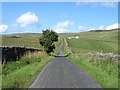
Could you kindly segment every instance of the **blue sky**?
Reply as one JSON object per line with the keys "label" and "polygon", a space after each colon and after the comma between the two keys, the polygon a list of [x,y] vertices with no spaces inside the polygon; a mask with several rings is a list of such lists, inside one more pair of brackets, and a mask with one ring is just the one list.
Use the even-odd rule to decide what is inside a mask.
{"label": "blue sky", "polygon": [[64,2],[3,2],[2,5],[2,20],[0,20],[0,33],[6,34],[13,33],[25,33],[29,32],[36,33],[41,33],[43,29],[47,29],[45,28],[51,29],[59,33],[78,32],[82,32],[97,29],[107,29],[105,30],[117,28],[118,24],[118,8],[117,3],[109,2],[102,2],[88,2]]}

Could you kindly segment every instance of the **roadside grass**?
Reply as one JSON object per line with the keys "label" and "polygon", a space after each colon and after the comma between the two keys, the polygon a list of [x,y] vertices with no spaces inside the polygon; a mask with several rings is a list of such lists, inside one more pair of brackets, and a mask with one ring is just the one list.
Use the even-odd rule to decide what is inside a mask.
{"label": "roadside grass", "polygon": [[62,45],[61,41],[62,43],[62,38],[60,37],[58,37],[58,41],[56,42],[54,42],[56,49],[55,48],[53,53],[52,51],[50,54],[52,56],[56,56]]}
{"label": "roadside grass", "polygon": [[2,88],[28,88],[31,83],[42,70],[45,66],[53,57],[46,54],[47,53],[41,52],[36,52],[34,53],[28,53],[19,60],[15,62],[10,62],[2,66],[3,67],[2,70],[3,74],[2,72]]}
{"label": "roadside grass", "polygon": [[112,59],[108,58],[104,60],[100,60],[96,58],[94,57],[96,56],[79,55],[81,56],[75,55],[70,55],[72,56],[68,56],[69,60],[70,60],[74,63],[76,64],[85,71],[93,77],[103,88],[118,88],[118,70],[119,72],[118,67],[118,63],[117,63],[113,61],[110,60]]}
{"label": "roadside grass", "polygon": [[25,66],[33,63],[37,61],[38,62],[40,62],[43,57],[47,55],[47,54],[41,51],[37,51],[39,52],[30,53],[32,52],[27,52],[24,56],[19,59],[16,60],[18,61],[14,61],[8,62],[2,66],[2,74],[5,75],[10,74],[8,73],[14,72],[14,71],[19,69]]}
{"label": "roadside grass", "polygon": [[64,56],[68,56],[70,53],[70,49],[69,49],[67,40],[64,38]]}
{"label": "roadside grass", "polygon": [[2,89],[2,64],[0,64],[0,90]]}

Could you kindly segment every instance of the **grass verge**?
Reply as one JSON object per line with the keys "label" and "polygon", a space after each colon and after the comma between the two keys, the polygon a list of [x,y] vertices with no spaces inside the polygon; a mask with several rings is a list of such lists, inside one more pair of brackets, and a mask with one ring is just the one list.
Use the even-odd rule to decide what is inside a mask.
{"label": "grass verge", "polygon": [[59,37],[57,42],[54,42],[56,48],[55,48],[54,52],[51,52],[50,55],[52,56],[56,56],[62,45],[61,41],[62,43],[62,39],[63,38]]}
{"label": "grass verge", "polygon": [[64,56],[68,56],[70,53],[70,48],[68,47],[68,43],[65,37],[64,40]]}
{"label": "grass verge", "polygon": [[52,56],[50,56],[43,52],[37,52],[33,53],[29,53],[24,56],[19,60],[15,62],[10,62],[2,66],[3,67],[2,80],[2,88],[28,88],[31,83],[42,70],[45,66],[52,58]]}
{"label": "grass verge", "polygon": [[116,62],[112,62],[110,58],[108,58],[104,60],[99,60],[97,59],[93,56],[79,55],[81,56],[75,55],[70,56],[68,57],[72,62],[76,64],[85,71],[89,74],[97,81],[98,81],[99,84],[104,88],[118,88],[118,64]]}
{"label": "grass verge", "polygon": [[0,62],[0,90],[2,89],[2,64]]}

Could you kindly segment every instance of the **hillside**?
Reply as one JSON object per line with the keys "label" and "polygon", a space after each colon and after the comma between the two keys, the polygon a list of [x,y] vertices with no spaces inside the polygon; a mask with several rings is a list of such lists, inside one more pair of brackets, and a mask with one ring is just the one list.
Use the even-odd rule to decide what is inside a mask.
{"label": "hillside", "polygon": [[[118,40],[118,30],[112,30],[114,31],[102,32],[85,32],[70,34],[66,34],[66,36],[65,36],[67,39],[69,46],[70,48],[71,46],[72,51],[75,52],[80,53],[95,52],[111,53],[119,54],[118,53],[118,43],[120,43]],[[71,36],[79,36],[79,39],[69,39],[67,38]]]}

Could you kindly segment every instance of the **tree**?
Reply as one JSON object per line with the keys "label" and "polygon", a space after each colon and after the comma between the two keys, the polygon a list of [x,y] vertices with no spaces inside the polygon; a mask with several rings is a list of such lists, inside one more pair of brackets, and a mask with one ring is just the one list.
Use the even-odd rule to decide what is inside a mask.
{"label": "tree", "polygon": [[47,29],[46,30],[42,30],[43,34],[39,39],[39,41],[40,45],[44,47],[44,51],[46,51],[48,53],[53,52],[54,48],[55,50],[55,45],[53,43],[57,41],[58,41],[58,35],[55,31]]}

